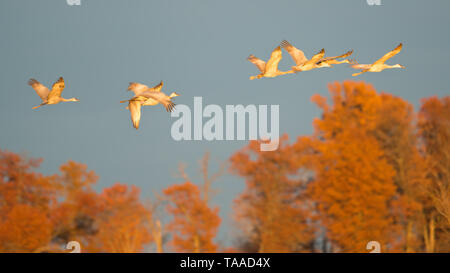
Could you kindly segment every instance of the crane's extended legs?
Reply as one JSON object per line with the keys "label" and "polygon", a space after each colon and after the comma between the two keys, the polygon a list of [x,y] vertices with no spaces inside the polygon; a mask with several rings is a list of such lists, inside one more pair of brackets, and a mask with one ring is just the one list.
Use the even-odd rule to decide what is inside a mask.
{"label": "crane's extended legs", "polygon": [[352,74],[352,76],[355,76],[353,77],[360,75],[369,71],[367,68],[366,70],[360,71],[362,72]]}
{"label": "crane's extended legs", "polygon": [[32,108],[32,109],[36,109],[47,104],[48,103],[41,103],[41,104]]}

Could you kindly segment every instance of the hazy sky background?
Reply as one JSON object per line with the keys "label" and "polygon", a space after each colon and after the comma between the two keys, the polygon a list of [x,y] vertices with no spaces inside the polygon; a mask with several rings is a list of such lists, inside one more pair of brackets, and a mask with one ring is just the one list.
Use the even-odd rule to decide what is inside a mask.
{"label": "hazy sky background", "polygon": [[[193,106],[193,96],[203,96],[203,104],[244,104],[280,104],[280,132],[289,134],[292,139],[312,132],[312,120],[321,113],[309,98],[316,93],[328,96],[327,83],[351,79],[352,70],[345,65],[275,78],[250,81],[249,76],[258,74],[257,69],[245,59],[251,53],[265,60],[282,39],[286,39],[303,50],[308,57],[324,47],[328,55],[340,54],[350,49],[355,49],[354,57],[361,63],[371,63],[403,41],[403,51],[388,62],[404,64],[408,69],[365,74],[357,78],[374,84],[377,90],[388,92],[408,100],[417,107],[422,97],[450,95],[449,65],[450,59],[450,39],[448,34],[450,1],[382,0],[383,6],[368,6],[365,0],[309,0],[243,0],[236,1],[200,0],[157,1],[139,0],[81,0],[81,6],[68,6],[65,0],[1,0],[0,5],[0,104],[0,148],[46,159],[39,170],[47,174],[56,173],[60,165],[70,159],[86,164],[101,177],[97,189],[112,185],[116,181],[141,186],[143,198],[149,197],[170,185],[182,181],[174,176],[180,162],[188,163],[188,173],[195,182],[200,179],[198,162],[206,151],[211,151],[214,172],[218,162],[227,160],[233,152],[246,145],[247,141],[173,141],[169,130],[175,120],[161,107],[145,107],[138,132],[132,126],[128,110],[118,102],[131,96],[126,90],[129,81],[138,81],[152,86],[164,79],[164,93],[175,91],[181,94],[174,102]],[[234,235],[231,215],[232,201],[244,187],[244,181],[227,173],[214,185],[219,191],[213,201],[220,206],[223,222],[219,239],[228,243]],[[78,97],[82,102],[46,106],[36,110],[30,109],[40,103],[40,99],[26,81],[32,76],[49,87],[62,75],[67,83],[62,97]],[[285,51],[280,68],[286,71],[293,63]]]}

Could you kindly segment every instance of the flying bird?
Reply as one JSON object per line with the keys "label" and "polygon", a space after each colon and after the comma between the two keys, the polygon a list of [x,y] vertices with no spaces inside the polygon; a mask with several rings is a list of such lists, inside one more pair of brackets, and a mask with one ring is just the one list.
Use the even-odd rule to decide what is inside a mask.
{"label": "flying bird", "polygon": [[53,85],[51,91],[45,86],[33,78],[28,81],[28,84],[34,89],[43,102],[39,105],[32,108],[35,109],[48,104],[57,104],[61,102],[67,102],[71,101],[73,102],[80,101],[76,98],[66,99],[60,96],[65,87],[65,85],[63,77],[60,77]]}
{"label": "flying bird", "polygon": [[323,49],[321,50],[310,59],[308,60],[305,55],[303,51],[295,47],[287,41],[283,40],[280,45],[282,47],[289,53],[296,64],[296,66],[292,66],[292,70],[296,72],[312,70],[313,69],[323,67],[316,64],[321,60],[322,60],[325,54],[325,50]]}
{"label": "flying bird", "polygon": [[[148,91],[149,92],[161,92],[161,90],[163,86],[163,81],[160,82],[160,83],[152,88],[148,88],[148,86],[142,84],[136,83],[130,83],[129,88],[128,86],[128,91],[133,91],[135,94],[135,96],[139,96],[139,95]],[[149,98],[141,105],[146,106],[152,106],[156,105],[160,103],[159,101],[152,98]],[[175,92],[172,92],[168,97],[171,99],[175,97],[179,96],[179,94]]]}
{"label": "flying bird", "polygon": [[369,72],[380,72],[386,69],[399,68],[405,68],[405,66],[398,64],[393,65],[389,65],[385,64],[386,61],[391,58],[398,54],[402,49],[402,43],[400,43],[395,49],[391,51],[386,54],[381,58],[372,64],[363,64],[353,63],[351,66],[352,68],[362,70],[361,72],[352,74],[352,76],[357,76],[364,73]]}
{"label": "flying bird", "polygon": [[[161,90],[163,86],[163,80],[159,84],[151,88],[143,84],[139,83],[132,82],[129,84],[128,91],[132,91],[135,95],[134,98],[142,97],[139,100],[143,102],[142,105],[156,105],[160,103],[166,108],[166,111],[171,112],[176,105],[170,100],[175,97],[180,95],[174,92],[173,92],[168,96],[164,93]],[[125,102],[124,100],[120,102]]]}
{"label": "flying bird", "polygon": [[279,62],[281,61],[282,57],[282,52],[280,46],[278,46],[272,51],[271,56],[267,63],[251,54],[247,59],[249,61],[255,65],[260,71],[261,73],[255,76],[251,76],[250,79],[251,80],[255,79],[259,79],[263,77],[271,78],[276,77],[282,75],[295,73],[292,70],[288,71],[280,71],[278,68]]}
{"label": "flying bird", "polygon": [[332,65],[337,64],[348,63],[349,65],[350,61],[351,60],[345,59],[344,59],[340,61],[336,59],[340,59],[348,57],[353,54],[353,50],[351,50],[339,56],[327,57],[322,59],[316,64],[320,67],[332,67]]}
{"label": "flying bird", "polygon": [[128,100],[120,101],[120,103],[128,102],[127,110],[129,109],[134,129],[138,129],[139,127],[141,115],[141,110],[142,106],[147,105],[156,105],[160,103],[165,107],[166,111],[170,112],[174,109],[175,105],[170,99],[174,97],[179,95],[174,92],[168,96],[161,91],[163,84],[162,80],[161,83],[151,88],[143,84],[133,82],[129,84],[128,91],[134,92],[135,96]]}

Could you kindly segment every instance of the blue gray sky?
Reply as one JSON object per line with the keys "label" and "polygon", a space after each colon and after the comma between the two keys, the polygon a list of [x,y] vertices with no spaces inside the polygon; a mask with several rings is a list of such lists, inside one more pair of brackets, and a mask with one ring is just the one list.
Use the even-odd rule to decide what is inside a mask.
{"label": "blue gray sky", "polygon": [[[421,98],[433,95],[442,96],[450,94],[449,68],[450,56],[450,39],[448,34],[450,1],[382,0],[382,6],[368,6],[365,0],[336,1],[332,0],[247,0],[243,1],[193,0],[150,1],[146,0],[81,0],[81,6],[68,6],[65,0],[2,0],[0,4],[0,104],[0,148],[45,159],[40,170],[48,174],[57,172],[60,165],[70,159],[86,164],[100,176],[98,189],[118,182],[139,185],[144,199],[181,179],[174,176],[181,161],[188,165],[187,171],[194,181],[200,179],[198,163],[205,151],[210,151],[213,162],[212,171],[238,149],[246,145],[246,141],[205,141],[175,142],[170,135],[171,125],[176,119],[169,116],[162,107],[146,107],[138,132],[132,127],[128,111],[118,102],[131,96],[126,90],[129,81],[136,81],[153,85],[164,79],[166,94],[175,91],[182,95],[174,100],[180,104],[193,105],[193,96],[203,96],[203,104],[280,105],[280,132],[289,134],[292,138],[312,132],[312,120],[321,113],[309,98],[316,93],[328,96],[327,83],[351,79],[352,70],[345,65],[276,78],[250,81],[249,76],[257,74],[257,69],[245,59],[250,53],[267,60],[272,49],[286,38],[310,56],[324,47],[329,55],[340,54],[350,49],[355,49],[354,57],[361,63],[371,63],[401,42],[405,43],[403,51],[389,62],[404,64],[408,69],[365,74],[357,78],[372,83],[380,91],[388,92],[408,100],[417,108]],[[230,217],[233,199],[244,189],[243,179],[226,174],[214,185],[219,191],[213,201],[220,207],[223,220],[219,239],[229,244],[235,233]],[[30,109],[40,103],[40,99],[26,82],[32,76],[49,87],[60,75],[66,80],[65,98],[78,97],[80,102],[47,106],[36,110]],[[286,71],[293,63],[285,52],[280,68]]]}

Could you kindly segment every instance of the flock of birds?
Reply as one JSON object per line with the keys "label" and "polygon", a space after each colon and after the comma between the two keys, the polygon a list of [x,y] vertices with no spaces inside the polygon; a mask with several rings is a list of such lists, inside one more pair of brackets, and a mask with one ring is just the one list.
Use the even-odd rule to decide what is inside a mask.
{"label": "flock of birds", "polygon": [[[180,95],[173,91],[170,95],[167,95],[161,91],[163,84],[162,80],[159,84],[151,88],[141,83],[131,82],[128,87],[128,91],[134,92],[134,96],[130,99],[119,102],[122,103],[128,102],[127,108],[130,112],[133,125],[135,129],[139,128],[141,113],[141,106],[153,106],[158,104],[162,104],[168,112],[171,112],[175,106],[171,99]],[[60,96],[65,86],[64,79],[61,77],[54,83],[51,90],[36,80],[31,78],[28,83],[36,92],[42,100],[41,104],[32,108],[35,109],[45,105],[57,104],[61,102],[76,101],[80,101],[76,98],[66,99]]]}
{"label": "flock of birds", "polygon": [[[402,49],[402,42],[394,49],[372,64],[360,64],[353,60],[346,58],[352,55],[353,49],[339,56],[325,57],[325,50],[323,49],[309,59],[307,59],[303,51],[295,47],[285,40],[272,51],[269,61],[265,62],[251,54],[247,59],[259,69],[261,73],[255,76],[251,76],[249,80],[264,78],[262,77],[271,78],[287,74],[291,74],[314,69],[326,67],[332,67],[332,65],[345,63],[350,64],[352,68],[362,71],[352,74],[352,76],[357,76],[363,73],[370,72],[380,72],[386,69],[397,68],[406,68],[400,64],[390,65],[384,63],[389,59],[398,54]],[[134,92],[134,96],[127,100],[120,101],[120,103],[128,103],[127,109],[130,111],[133,128],[138,129],[140,123],[142,106],[153,106],[159,104],[163,105],[168,113],[174,109],[175,105],[171,99],[180,95],[173,91],[169,96],[162,92],[163,83],[162,80],[159,84],[151,88],[141,83],[131,82],[128,87],[128,91]],[[61,76],[53,85],[51,90],[36,80],[31,78],[28,83],[36,92],[43,102],[39,105],[32,108],[35,109],[45,105],[57,104],[61,102],[74,102],[79,101],[77,98],[66,99],[60,96],[65,87],[64,79]],[[282,52],[281,48],[285,49],[292,58],[295,64],[289,71],[279,71],[278,66],[282,58]]]}
{"label": "flock of birds", "polygon": [[[247,59],[259,69],[261,73],[255,76],[251,76],[250,80],[263,78],[264,77],[271,78],[283,75],[296,73],[324,67],[332,67],[332,65],[345,63],[350,64],[352,68],[361,70],[361,72],[352,74],[353,77],[368,72],[380,72],[386,69],[397,68],[406,68],[399,64],[391,65],[385,64],[386,61],[399,53],[402,49],[402,42],[393,50],[389,52],[372,64],[359,64],[354,60],[344,59],[353,54],[353,49],[339,56],[325,57],[325,52],[324,48],[310,58],[312,59],[307,59],[303,51],[295,47],[287,41],[283,40],[280,45],[275,48],[272,52],[269,60],[266,62],[252,55],[250,55]],[[278,66],[282,58],[282,52],[281,48],[285,49],[292,58],[295,64],[289,71],[280,71]]]}

